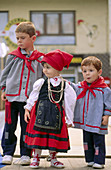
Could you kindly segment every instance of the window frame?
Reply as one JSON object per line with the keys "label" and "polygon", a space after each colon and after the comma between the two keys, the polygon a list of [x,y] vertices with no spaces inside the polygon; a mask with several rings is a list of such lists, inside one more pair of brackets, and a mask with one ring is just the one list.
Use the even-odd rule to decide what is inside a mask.
{"label": "window frame", "polygon": [[[69,11],[71,10],[67,11],[30,11],[30,21],[32,21],[32,13],[36,12],[35,13],[37,12],[40,13],[44,15],[44,27],[43,25],[44,29],[43,27],[44,33],[41,33],[42,36],[46,35],[47,36],[76,36],[76,32],[75,27],[76,23],[75,11]],[[47,31],[45,30],[47,30],[46,27],[47,29],[47,24],[46,20],[47,22],[46,15],[49,14],[52,13],[58,14],[59,18],[59,33],[57,34],[51,34],[47,33]],[[62,33],[62,24],[61,23],[62,13],[72,13],[73,15],[73,19],[75,22],[73,22],[73,28],[74,32],[69,34],[70,33]]]}
{"label": "window frame", "polygon": [[[9,20],[9,11],[1,11],[0,9],[0,13],[7,13],[7,21],[6,26]],[[3,29],[2,31],[4,31]]]}

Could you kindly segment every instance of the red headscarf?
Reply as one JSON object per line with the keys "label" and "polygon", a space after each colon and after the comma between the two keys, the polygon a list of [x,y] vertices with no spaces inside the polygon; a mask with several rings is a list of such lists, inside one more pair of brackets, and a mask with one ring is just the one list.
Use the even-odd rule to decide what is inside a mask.
{"label": "red headscarf", "polygon": [[66,66],[68,67],[66,68],[68,68],[71,61],[73,57],[74,56],[66,52],[61,51],[58,49],[55,50],[50,52],[44,55],[43,60],[42,58],[41,62],[45,62],[52,66],[54,68],[59,71],[62,71],[63,67]]}

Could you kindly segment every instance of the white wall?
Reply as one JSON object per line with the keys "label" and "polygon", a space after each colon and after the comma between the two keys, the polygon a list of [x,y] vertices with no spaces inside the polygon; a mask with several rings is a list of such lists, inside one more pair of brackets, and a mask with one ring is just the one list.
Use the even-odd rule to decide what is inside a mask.
{"label": "white wall", "polygon": [[[72,53],[104,53],[108,52],[108,4],[108,0],[41,0],[43,1],[37,0],[31,0],[33,1],[27,0],[21,0],[17,1],[13,0],[5,0],[1,2],[0,3],[0,11],[6,10],[9,11],[9,20],[11,20],[15,18],[21,17],[29,20],[30,18],[30,11],[35,10],[35,11],[40,10],[38,11],[51,10],[72,10],[76,11],[76,45],[69,45],[61,46],[63,45],[53,46],[38,46],[37,48],[43,52],[47,50],[47,51],[55,48],[60,48],[61,50],[65,50]],[[86,31],[87,27],[89,27],[91,31],[92,34],[93,32],[93,38],[88,38],[89,31]],[[82,24],[78,26],[77,22],[81,19],[84,20],[84,25]],[[97,29],[94,34],[94,32],[93,25],[97,25]]]}

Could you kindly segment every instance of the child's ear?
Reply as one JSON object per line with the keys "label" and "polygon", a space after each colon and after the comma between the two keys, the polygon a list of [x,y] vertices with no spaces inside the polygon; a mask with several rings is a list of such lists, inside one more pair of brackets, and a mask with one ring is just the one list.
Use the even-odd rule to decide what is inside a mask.
{"label": "child's ear", "polygon": [[102,69],[100,69],[98,73],[98,74],[100,77],[102,73]]}
{"label": "child's ear", "polygon": [[33,43],[36,39],[36,36],[34,34],[32,37]]}

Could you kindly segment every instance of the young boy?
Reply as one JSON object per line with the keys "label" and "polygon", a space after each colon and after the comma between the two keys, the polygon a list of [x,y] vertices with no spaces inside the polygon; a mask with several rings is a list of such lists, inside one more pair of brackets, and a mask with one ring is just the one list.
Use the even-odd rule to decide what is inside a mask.
{"label": "young boy", "polygon": [[17,125],[18,117],[18,113],[20,113],[21,136],[20,139],[20,150],[21,158],[14,162],[16,164],[26,165],[30,164],[30,162],[31,150],[26,148],[24,145],[24,139],[26,128],[26,123],[24,120],[24,112],[25,114],[24,106],[29,95],[33,88],[34,81],[41,77],[42,77],[42,68],[39,62],[39,57],[43,54],[34,49],[34,42],[36,39],[36,31],[34,26],[33,23],[29,22],[21,22],[17,27],[15,31],[16,35],[18,48],[9,54],[7,60],[6,65],[3,71],[2,72],[0,82],[0,87],[3,92],[1,96],[1,99],[7,103],[5,103],[6,107],[5,113],[6,111],[5,120],[6,120],[5,127],[2,140],[2,144],[3,152],[4,156],[2,162],[4,164],[11,164],[13,159],[13,156],[15,151],[17,140],[17,136],[16,138],[15,132]]}
{"label": "young boy", "polygon": [[75,109],[74,114],[74,120],[75,128],[79,128],[83,129],[83,137],[85,156],[86,162],[88,162],[88,166],[99,169],[104,168],[105,160],[105,136],[108,132],[107,127],[108,129],[108,119],[111,114],[111,90],[105,83],[103,77],[101,77],[102,71],[102,65],[101,61],[97,58],[93,56],[89,56],[82,61],[81,66],[84,81],[81,82],[77,84],[72,84],[72,85],[76,92],[77,96],[77,100]]}

